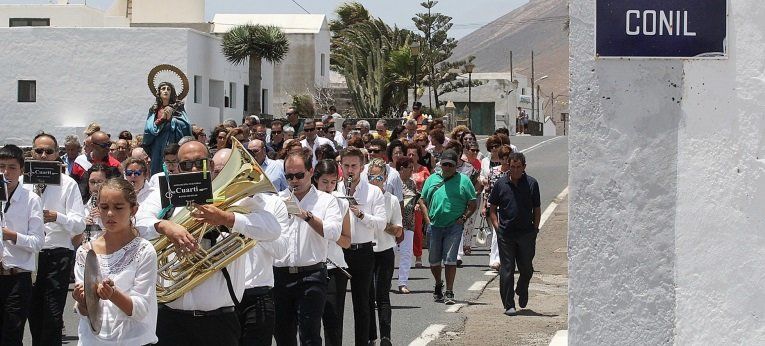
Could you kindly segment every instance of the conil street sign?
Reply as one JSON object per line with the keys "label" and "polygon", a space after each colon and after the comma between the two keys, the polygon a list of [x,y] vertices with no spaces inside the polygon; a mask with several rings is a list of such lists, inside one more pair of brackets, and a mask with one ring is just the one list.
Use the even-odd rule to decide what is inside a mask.
{"label": "conil street sign", "polygon": [[727,0],[596,0],[596,58],[726,58],[726,49],[728,6]]}

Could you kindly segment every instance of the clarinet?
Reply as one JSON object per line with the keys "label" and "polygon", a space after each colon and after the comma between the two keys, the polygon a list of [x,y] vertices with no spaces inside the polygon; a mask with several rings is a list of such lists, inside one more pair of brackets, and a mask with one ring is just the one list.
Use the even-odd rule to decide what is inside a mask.
{"label": "clarinet", "polygon": [[333,261],[329,258],[326,258],[326,263],[333,265],[338,269],[349,279],[353,278],[352,277],[350,273],[343,268],[338,265]]}
{"label": "clarinet", "polygon": [[85,233],[86,237],[83,240],[83,242],[90,242],[92,236],[94,232],[100,231],[100,227],[97,222],[97,219],[92,216],[92,210],[97,207],[98,203],[98,194],[94,193],[91,197],[90,204],[91,212],[90,217],[92,224],[86,226]]}
{"label": "clarinet", "polygon": [[46,184],[35,184],[32,191],[40,197],[42,197],[42,195],[44,192],[47,186]]}
{"label": "clarinet", "polygon": [[349,174],[349,175],[345,180],[345,194],[346,196],[350,196],[350,191],[353,181],[353,176]]}

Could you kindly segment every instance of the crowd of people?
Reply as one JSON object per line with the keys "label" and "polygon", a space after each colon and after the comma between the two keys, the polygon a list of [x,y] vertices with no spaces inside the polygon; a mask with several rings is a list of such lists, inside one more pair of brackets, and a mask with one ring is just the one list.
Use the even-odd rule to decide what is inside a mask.
{"label": "crowd of people", "polygon": [[[510,142],[508,129],[500,128],[486,140],[487,155],[482,154],[475,134],[467,126],[457,126],[448,132],[443,122],[420,113],[421,104],[415,103],[407,117],[392,129],[381,119],[372,131],[369,121],[342,118],[334,109],[320,119],[305,119],[292,107],[283,118],[264,121],[252,114],[240,123],[230,119],[208,131],[188,122],[182,108],[152,107],[143,133],[120,132],[114,137],[96,123],[86,129],[82,143],[77,136],[67,136],[61,144],[52,134],[41,132],[31,139],[29,152],[11,144],[0,148],[0,171],[4,176],[8,198],[3,204],[2,272],[0,276],[0,345],[21,344],[27,319],[34,345],[61,344],[64,312],[71,276],[76,284],[72,295],[80,320],[78,335],[81,344],[237,345],[270,345],[273,337],[278,345],[317,344],[342,345],[346,289],[349,283],[356,345],[390,345],[392,312],[389,298],[397,255],[399,262],[396,292],[409,295],[409,274],[412,267],[429,267],[433,277],[433,301],[455,305],[454,281],[463,256],[473,249],[475,228],[484,217],[499,236],[493,238],[488,266],[500,272],[502,299],[506,315],[515,315],[515,294],[521,308],[526,306],[540,212],[538,182],[525,173],[525,157]],[[215,180],[239,142],[259,165],[277,193],[258,193],[236,202],[251,211],[233,214],[212,204],[196,205],[190,216],[223,231],[199,240],[171,218],[186,208],[162,208],[160,184],[178,173],[208,171]],[[210,247],[229,233],[259,241],[256,246],[174,301],[158,304],[156,287],[170,284],[167,278],[158,277],[157,254],[151,241],[165,236],[180,257]],[[91,328],[84,287],[85,261],[89,252],[96,254],[103,281],[96,287],[103,318],[97,333]],[[24,184],[22,174],[25,160],[61,161],[63,174],[59,185]],[[516,289],[512,283],[516,264],[521,275]],[[423,248],[429,251],[423,262]]]}

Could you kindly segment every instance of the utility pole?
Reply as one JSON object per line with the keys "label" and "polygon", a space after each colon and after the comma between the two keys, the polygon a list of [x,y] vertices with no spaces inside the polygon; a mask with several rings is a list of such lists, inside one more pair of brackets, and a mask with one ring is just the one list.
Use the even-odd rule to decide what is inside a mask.
{"label": "utility pole", "polygon": [[532,49],[531,56],[531,105],[532,109],[531,110],[531,116],[535,118],[535,98],[534,85],[535,81],[534,66],[534,52]]}
{"label": "utility pole", "polygon": [[513,62],[513,54],[512,50],[509,51],[510,67],[510,71],[511,77],[510,75],[511,83],[514,81]]}
{"label": "utility pole", "polygon": [[544,118],[543,115],[545,114],[540,114],[541,112],[541,103],[540,105],[541,94],[540,85],[537,84],[537,94],[536,92],[537,98],[537,120],[543,123],[544,122]]}

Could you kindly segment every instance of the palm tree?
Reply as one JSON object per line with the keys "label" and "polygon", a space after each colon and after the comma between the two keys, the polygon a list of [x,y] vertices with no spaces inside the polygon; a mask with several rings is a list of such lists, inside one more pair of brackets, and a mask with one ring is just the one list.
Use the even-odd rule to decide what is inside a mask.
{"label": "palm tree", "polygon": [[224,35],[222,45],[223,53],[228,61],[236,65],[249,61],[249,82],[247,107],[250,114],[259,114],[261,109],[261,90],[262,70],[261,65],[263,59],[271,63],[279,63],[284,59],[289,49],[288,41],[284,32],[276,26],[246,24],[236,26]]}

